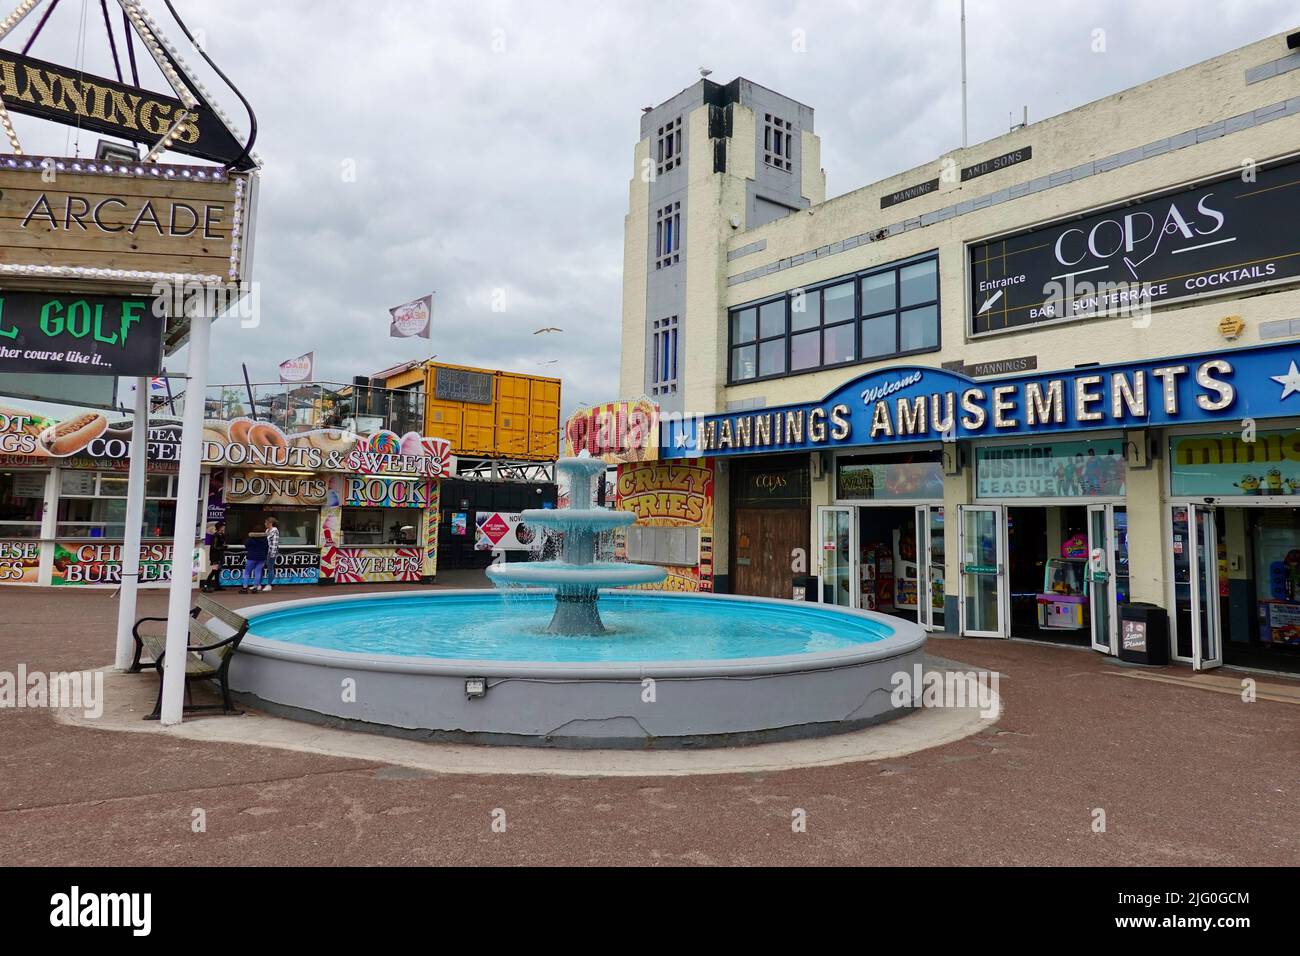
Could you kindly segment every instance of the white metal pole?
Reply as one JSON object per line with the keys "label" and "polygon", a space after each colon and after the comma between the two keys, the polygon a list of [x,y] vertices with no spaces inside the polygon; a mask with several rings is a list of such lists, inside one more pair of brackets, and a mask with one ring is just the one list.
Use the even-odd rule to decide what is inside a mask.
{"label": "white metal pole", "polygon": [[963,149],[968,146],[967,118],[967,77],[966,54],[966,23],[965,0],[961,0],[961,13],[960,17],[961,35],[961,87],[962,109],[962,135],[961,144]]}
{"label": "white metal pole", "polygon": [[146,462],[148,451],[148,416],[150,379],[146,377],[136,378],[136,393],[130,454],[127,499],[121,568],[121,585],[119,597],[115,667],[119,670],[126,670],[132,662],[134,647],[132,628],[136,617],[142,528],[146,481]]}
{"label": "white metal pole", "polygon": [[165,725],[179,724],[182,718],[190,604],[201,466],[201,440],[204,416],[208,357],[212,318],[205,313],[192,316],[189,344],[188,372],[183,419],[170,582],[161,714],[161,723]]}

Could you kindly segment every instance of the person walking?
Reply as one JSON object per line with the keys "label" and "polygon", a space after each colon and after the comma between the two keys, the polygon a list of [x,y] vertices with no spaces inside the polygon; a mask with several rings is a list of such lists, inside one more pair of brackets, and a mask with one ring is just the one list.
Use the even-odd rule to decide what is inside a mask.
{"label": "person walking", "polygon": [[280,534],[277,525],[277,519],[269,516],[264,521],[264,532],[267,549],[267,556],[263,571],[264,582],[260,590],[266,592],[271,591],[274,578],[274,571],[278,556]]}
{"label": "person walking", "polygon": [[268,550],[266,535],[265,531],[250,531],[244,540],[245,558],[243,580],[239,593],[245,594],[250,592],[250,581],[252,591],[259,590],[258,583],[264,571]]}
{"label": "person walking", "polygon": [[210,569],[208,574],[201,584],[201,591],[212,594],[220,589],[220,574],[227,548],[227,541],[224,521],[216,521],[209,546],[209,555]]}

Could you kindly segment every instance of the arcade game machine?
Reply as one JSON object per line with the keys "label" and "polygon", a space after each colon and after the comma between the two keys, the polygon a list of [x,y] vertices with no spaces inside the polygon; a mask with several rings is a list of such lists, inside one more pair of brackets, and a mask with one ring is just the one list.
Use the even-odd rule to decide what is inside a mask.
{"label": "arcade game machine", "polygon": [[919,578],[916,553],[915,529],[913,523],[892,531],[895,575],[894,592],[894,606],[896,610],[910,612],[915,615],[919,602]]}
{"label": "arcade game machine", "polygon": [[1076,534],[1063,542],[1060,557],[1050,558],[1045,563],[1043,591],[1037,596],[1038,624],[1041,629],[1052,631],[1074,631],[1086,628],[1088,594],[1086,577],[1087,557],[1087,540],[1084,534]]}
{"label": "arcade game machine", "polygon": [[894,610],[894,568],[892,552],[882,543],[867,543],[862,548],[860,567],[860,603],[862,609],[888,612]]}

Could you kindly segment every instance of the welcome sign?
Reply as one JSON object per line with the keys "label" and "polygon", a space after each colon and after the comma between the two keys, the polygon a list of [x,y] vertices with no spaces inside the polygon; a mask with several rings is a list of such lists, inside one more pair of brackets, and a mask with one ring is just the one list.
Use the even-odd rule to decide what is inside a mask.
{"label": "welcome sign", "polygon": [[143,297],[130,297],[20,292],[0,292],[0,373],[33,373],[140,377],[157,375],[162,366],[164,320],[153,315],[150,301]]}
{"label": "welcome sign", "polygon": [[1300,343],[1293,343],[977,381],[951,371],[930,367],[903,366],[871,373],[843,385],[819,402],[686,419],[665,417],[663,458],[681,458],[927,441],[950,441],[998,436],[1037,436],[1097,429],[1116,429],[1300,415]]}

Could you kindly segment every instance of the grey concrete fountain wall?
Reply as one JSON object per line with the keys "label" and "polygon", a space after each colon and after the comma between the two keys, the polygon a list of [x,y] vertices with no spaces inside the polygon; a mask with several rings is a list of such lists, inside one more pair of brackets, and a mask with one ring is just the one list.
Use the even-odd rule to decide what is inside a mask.
{"label": "grey concrete fountain wall", "polygon": [[[900,714],[890,703],[892,676],[921,662],[925,633],[918,626],[891,619],[892,637],[838,651],[765,658],[659,663],[555,663],[462,661],[366,654],[319,649],[257,637],[257,617],[280,609],[358,600],[353,595],[270,604],[248,612],[253,624],[231,665],[231,686],[268,709],[294,717],[432,739],[553,746],[638,748],[723,745],[825,734],[858,728]],[[783,604],[794,602],[728,596],[663,594],[645,597],[669,601],[714,601]],[[482,697],[466,697],[466,680],[484,677],[487,691]],[[399,591],[365,596],[376,602],[407,597]],[[837,609],[837,613],[880,619],[870,612]],[[446,591],[429,597],[477,594],[484,592]]]}

